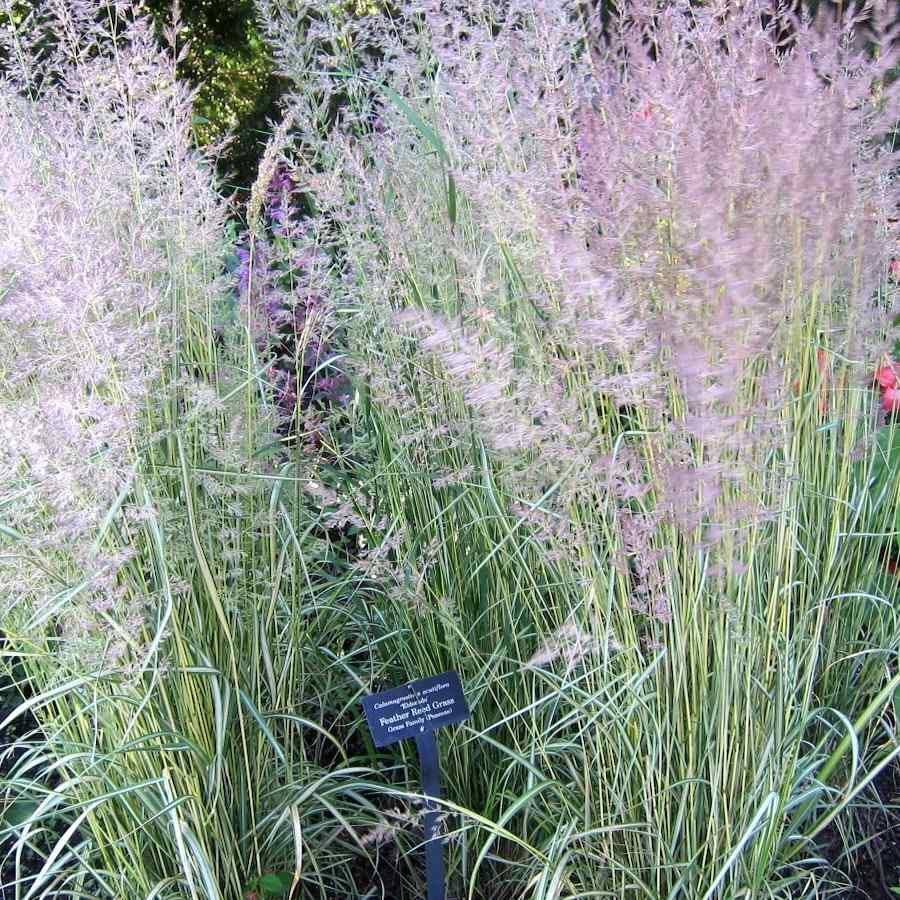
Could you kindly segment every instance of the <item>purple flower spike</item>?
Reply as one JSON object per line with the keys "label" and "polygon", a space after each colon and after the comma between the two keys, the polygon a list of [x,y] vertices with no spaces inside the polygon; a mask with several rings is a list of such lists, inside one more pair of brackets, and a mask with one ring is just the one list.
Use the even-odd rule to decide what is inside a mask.
{"label": "purple flower spike", "polygon": [[273,323],[283,322],[287,315],[284,301],[285,299],[283,295],[277,292],[273,292],[268,294],[264,302],[264,308],[267,315]]}
{"label": "purple flower spike", "polygon": [[280,200],[275,199],[270,205],[269,211],[271,219],[276,223],[283,226],[286,216],[286,211],[282,206]]}
{"label": "purple flower spike", "polygon": [[296,190],[297,185],[287,170],[282,167],[276,171],[271,180],[270,185],[270,191],[273,193],[290,193]]}
{"label": "purple flower spike", "polygon": [[245,294],[249,287],[250,263],[251,254],[248,248],[240,247],[236,247],[235,254],[239,260],[239,265],[235,272],[238,284],[238,290],[241,295]]}
{"label": "purple flower spike", "polygon": [[314,383],[314,393],[328,400],[336,400],[347,391],[347,379],[342,375],[337,375],[318,378]]}

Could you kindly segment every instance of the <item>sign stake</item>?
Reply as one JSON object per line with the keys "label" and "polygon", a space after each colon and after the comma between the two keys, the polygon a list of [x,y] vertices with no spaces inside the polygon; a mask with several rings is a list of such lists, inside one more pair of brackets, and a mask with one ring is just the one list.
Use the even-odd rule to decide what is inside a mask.
{"label": "sign stake", "polygon": [[444,900],[444,889],[445,879],[442,840],[440,835],[439,806],[433,801],[441,797],[441,783],[437,742],[433,731],[427,731],[416,736],[416,743],[420,762],[423,791],[427,796],[424,819],[424,828],[426,867],[427,900]]}
{"label": "sign stake", "polygon": [[438,799],[442,796],[438,749],[434,732],[438,728],[463,721],[470,716],[458,674],[450,671],[366,696],[361,701],[375,747],[382,747],[400,740],[415,738],[420,764],[422,788],[426,798],[424,817],[424,844],[426,868],[427,900],[445,900],[445,874]]}

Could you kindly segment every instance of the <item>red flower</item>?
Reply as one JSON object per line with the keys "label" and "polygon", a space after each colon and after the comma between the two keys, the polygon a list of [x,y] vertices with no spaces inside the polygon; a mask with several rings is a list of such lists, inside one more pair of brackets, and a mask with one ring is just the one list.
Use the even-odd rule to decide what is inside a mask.
{"label": "red flower", "polygon": [[896,367],[890,362],[879,367],[876,371],[873,379],[884,389],[896,387],[899,380]]}
{"label": "red flower", "polygon": [[892,258],[889,265],[889,272],[891,277],[896,281],[900,281],[900,259]]}
{"label": "red flower", "polygon": [[900,387],[894,386],[885,389],[882,396],[882,405],[887,413],[893,413],[900,412]]}

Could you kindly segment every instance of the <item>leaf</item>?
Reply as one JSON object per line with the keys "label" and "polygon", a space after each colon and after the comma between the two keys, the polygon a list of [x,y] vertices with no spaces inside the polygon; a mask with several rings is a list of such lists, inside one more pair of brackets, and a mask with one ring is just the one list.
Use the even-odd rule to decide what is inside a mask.
{"label": "leaf", "polygon": [[290,890],[293,879],[289,873],[268,873],[259,878],[259,885],[265,896],[284,896]]}
{"label": "leaf", "polygon": [[253,452],[252,457],[255,458],[273,455],[277,453],[283,449],[283,442],[280,440],[268,443]]}
{"label": "leaf", "polygon": [[0,820],[0,824],[4,827],[18,827],[28,820],[37,809],[39,804],[34,801],[25,801],[19,800],[11,803]]}
{"label": "leaf", "polygon": [[241,700],[254,719],[280,761],[286,764],[287,760],[283,749],[266,723],[264,718],[251,699],[241,688],[238,692]]}
{"label": "leaf", "polygon": [[887,425],[879,429],[876,439],[870,473],[871,482],[869,487],[873,492],[878,493],[893,482],[900,470],[900,425]]}
{"label": "leaf", "polygon": [[[900,424],[894,423],[882,427],[877,434],[870,464],[865,459],[859,464],[864,467],[869,464],[868,475],[868,489],[873,502],[885,504],[885,532],[895,533],[900,531],[900,504],[894,505],[895,486],[900,474]],[[900,540],[895,534],[891,541],[900,550]]]}
{"label": "leaf", "polygon": [[[391,101],[433,148],[444,166],[451,168],[451,161],[445,146],[436,129],[411,107],[407,101],[399,94],[387,86],[383,86],[383,90]],[[456,185],[452,175],[448,171],[446,184],[448,217],[452,227],[456,224],[458,203]]]}
{"label": "leaf", "polygon": [[384,86],[384,92],[395,106],[399,109],[408,120],[435,150],[438,156],[445,165],[450,166],[451,162],[445,147],[435,128],[430,124],[409,105],[405,99],[390,87]]}
{"label": "leaf", "polygon": [[452,227],[456,224],[457,218],[457,195],[455,183],[452,175],[448,173],[447,178],[447,188],[448,196],[447,200],[448,206],[448,216]]}
{"label": "leaf", "polygon": [[14,540],[24,540],[24,536],[22,534],[11,527],[0,523],[0,534],[4,535]]}

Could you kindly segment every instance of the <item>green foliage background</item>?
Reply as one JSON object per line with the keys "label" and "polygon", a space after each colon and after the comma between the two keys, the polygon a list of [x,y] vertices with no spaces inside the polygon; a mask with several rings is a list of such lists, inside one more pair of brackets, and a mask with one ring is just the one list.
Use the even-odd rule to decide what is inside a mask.
{"label": "green foliage background", "polygon": [[[254,179],[261,150],[270,131],[269,122],[278,118],[278,101],[288,84],[275,73],[274,65],[257,27],[253,0],[183,0],[177,11],[176,48],[187,48],[179,66],[179,75],[199,90],[195,106],[196,137],[199,144],[210,144],[230,135],[231,140],[221,162],[227,185],[245,190]],[[0,0],[0,28],[27,27],[27,18],[37,5],[35,0]],[[161,39],[173,20],[173,0],[145,0],[139,8],[151,14],[157,24]],[[98,2],[98,13],[104,6]]]}
{"label": "green foliage background", "polygon": [[[253,0],[188,0],[181,5],[177,38],[179,44],[188,43],[188,50],[180,66],[182,77],[200,88],[196,109],[196,132],[199,143],[211,143],[229,134],[233,135],[231,146],[223,161],[223,168],[230,184],[244,189],[253,181],[262,145],[265,141],[269,121],[277,116],[277,103],[288,85],[275,74],[273,63],[256,25]],[[171,0],[147,0],[146,6],[162,28],[171,22],[172,10]]]}
{"label": "green foliage background", "polygon": [[[278,102],[288,88],[288,82],[277,74],[270,53],[256,25],[254,0],[186,0],[180,4],[178,43],[189,42],[188,52],[180,65],[180,75],[200,88],[196,106],[197,140],[206,145],[231,134],[231,146],[223,160],[223,169],[233,187],[246,190],[255,178],[262,149],[271,130],[270,122],[278,119]],[[334,12],[348,16],[371,14],[379,7],[377,0],[340,0],[330,3],[320,0],[322,6],[329,5]],[[172,21],[172,0],[145,0],[145,8],[152,13],[161,29]]]}

